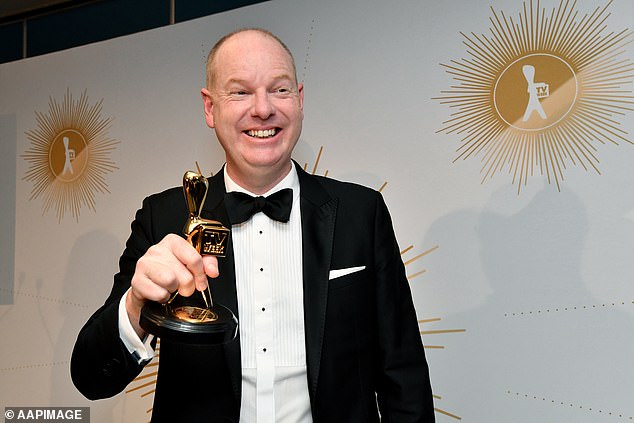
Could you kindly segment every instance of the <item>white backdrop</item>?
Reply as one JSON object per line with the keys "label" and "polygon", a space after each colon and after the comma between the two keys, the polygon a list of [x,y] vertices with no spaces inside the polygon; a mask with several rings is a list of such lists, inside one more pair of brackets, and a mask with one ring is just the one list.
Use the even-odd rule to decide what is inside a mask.
{"label": "white backdrop", "polygon": [[[305,84],[305,123],[294,158],[312,170],[323,147],[315,172],[382,189],[392,215],[410,279],[430,367],[438,422],[611,422],[634,421],[634,365],[634,272],[631,256],[634,251],[634,145],[622,140],[591,143],[600,173],[584,170],[579,161],[565,163],[559,188],[537,169],[520,191],[506,168],[482,184],[483,154],[454,161],[463,135],[439,132],[455,110],[435,99],[458,85],[443,65],[471,57],[460,33],[492,36],[493,10],[520,23],[519,14],[535,5],[517,0],[421,2],[415,0],[398,2],[276,0],[217,15],[41,57],[0,65],[0,121],[2,217],[0,313],[0,406],[90,406],[93,421],[146,422],[152,399],[151,385],[104,401],[88,402],[73,388],[68,372],[70,353],[79,328],[107,296],[132,219],[144,196],[179,184],[184,170],[193,168],[196,159],[205,173],[217,171],[224,160],[214,135],[204,124],[199,90],[204,82],[204,61],[208,50],[218,37],[238,27],[262,26],[280,35],[295,54],[299,77]],[[94,196],[94,211],[82,204],[77,215],[45,208],[44,194],[31,199],[35,181],[25,177],[31,168],[47,170],[50,142],[38,147],[29,135],[54,116],[75,111],[52,112],[49,104],[62,104],[69,93],[76,102],[85,91],[89,107],[101,102],[97,120],[109,120],[103,140],[117,142],[98,157],[117,168],[92,174],[101,176],[109,193],[88,185],[83,188]],[[605,34],[634,27],[634,3],[630,0],[615,0],[606,8]],[[611,121],[633,139],[632,98],[622,98],[620,113],[611,113]],[[632,67],[634,46],[618,47],[614,61]],[[580,16],[594,12],[597,3],[584,0],[573,6]],[[633,73],[630,68],[619,86],[631,96]],[[541,1],[548,15],[560,5],[556,0]],[[54,191],[52,199],[62,205],[71,200]],[[28,161],[31,152],[40,151],[45,159]],[[42,179],[45,188],[55,186],[51,180]]]}

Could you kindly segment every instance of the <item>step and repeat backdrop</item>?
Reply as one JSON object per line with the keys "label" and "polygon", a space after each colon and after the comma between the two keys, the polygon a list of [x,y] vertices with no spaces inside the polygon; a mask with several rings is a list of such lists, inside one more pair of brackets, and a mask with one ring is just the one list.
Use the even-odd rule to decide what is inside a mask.
{"label": "step and repeat backdrop", "polygon": [[359,183],[381,190],[390,208],[413,294],[431,373],[438,422],[634,422],[634,201],[634,4],[631,0],[595,1],[584,0],[408,1],[397,2],[276,0],[197,20],[0,66],[0,204],[0,407],[35,406],[90,407],[92,421],[146,422],[151,416],[156,360],[121,395],[90,403],[75,390],[69,378],[70,353],[80,327],[107,296],[134,214],[146,195],[180,184],[183,172],[199,166],[206,175],[219,170],[224,159],[214,134],[205,125],[200,95],[207,51],[220,36],[239,27],[262,26],[281,36],[295,54],[299,78],[305,85],[305,122],[294,158],[310,172]]}

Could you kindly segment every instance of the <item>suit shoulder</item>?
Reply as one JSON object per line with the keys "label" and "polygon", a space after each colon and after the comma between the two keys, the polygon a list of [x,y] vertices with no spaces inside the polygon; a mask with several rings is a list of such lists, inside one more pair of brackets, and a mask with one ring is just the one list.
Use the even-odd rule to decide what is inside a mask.
{"label": "suit shoulder", "polygon": [[360,199],[365,199],[374,201],[380,194],[379,192],[371,188],[356,183],[338,180],[315,175],[316,181],[332,196],[342,198],[350,197],[356,201]]}
{"label": "suit shoulder", "polygon": [[175,197],[176,196],[182,197],[183,195],[183,188],[181,187],[172,187],[150,195],[147,197],[159,200],[164,199],[171,199]]}
{"label": "suit shoulder", "polygon": [[159,204],[172,203],[176,201],[180,201],[184,198],[183,189],[180,187],[173,187],[160,192],[149,195],[143,200],[144,204],[148,203],[151,204]]}
{"label": "suit shoulder", "polygon": [[[143,222],[144,225],[169,232],[177,231],[186,218],[187,214],[187,210],[182,188],[175,187],[148,196],[144,198],[141,208],[137,212],[135,218],[135,222]],[[163,233],[157,233],[156,237],[162,237]]]}

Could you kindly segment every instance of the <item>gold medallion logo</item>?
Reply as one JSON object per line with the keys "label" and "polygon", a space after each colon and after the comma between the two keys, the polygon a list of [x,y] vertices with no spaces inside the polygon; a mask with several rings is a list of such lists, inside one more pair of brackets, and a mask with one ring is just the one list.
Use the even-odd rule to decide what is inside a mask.
{"label": "gold medallion logo", "polygon": [[43,212],[47,212],[50,208],[55,208],[60,221],[69,210],[76,221],[79,219],[80,211],[84,205],[95,212],[95,192],[109,192],[103,175],[116,169],[109,157],[117,142],[106,137],[112,119],[101,117],[102,100],[90,106],[85,90],[77,102],[67,90],[62,103],[58,103],[55,99],[49,98],[49,110],[47,114],[36,112],[37,129],[25,132],[32,145],[22,156],[30,165],[24,179],[34,183],[30,200],[43,196],[44,200]]}
{"label": "gold medallion logo", "polygon": [[[577,98],[578,85],[575,73],[567,63],[558,57],[548,54],[530,54],[516,60],[503,70],[494,87],[494,103],[496,112],[506,124],[516,129],[526,131],[539,131],[552,127],[562,121],[570,112]],[[537,82],[540,77],[548,82],[543,81]]]}
{"label": "gold medallion logo", "polygon": [[469,58],[443,65],[458,83],[436,100],[457,110],[439,132],[465,134],[455,160],[478,156],[482,159],[482,182],[505,169],[512,175],[513,183],[518,182],[518,190],[527,183],[528,177],[537,173],[547,176],[548,182],[555,181],[558,190],[568,164],[599,172],[598,144],[631,142],[618,122],[625,112],[634,110],[634,97],[625,86],[632,83],[634,66],[623,54],[623,48],[632,38],[632,31],[609,32],[606,26],[609,4],[581,17],[574,4],[563,0],[549,12],[531,0],[516,20],[492,9],[490,34],[464,36]]}

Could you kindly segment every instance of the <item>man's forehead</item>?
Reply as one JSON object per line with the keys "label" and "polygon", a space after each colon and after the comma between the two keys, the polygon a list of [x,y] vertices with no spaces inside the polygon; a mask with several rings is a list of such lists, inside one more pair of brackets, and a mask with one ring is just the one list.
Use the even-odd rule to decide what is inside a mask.
{"label": "man's forehead", "polygon": [[280,52],[290,60],[290,55],[282,45],[273,37],[265,33],[254,30],[249,30],[237,33],[228,38],[218,49],[218,56],[229,54],[236,52],[244,52],[248,51],[259,52],[263,50],[270,52]]}
{"label": "man's forehead", "polygon": [[295,64],[291,53],[283,42],[274,35],[265,30],[253,29],[246,29],[228,35],[219,41],[212,49],[209,55],[207,65],[207,83],[210,88],[219,83],[224,85],[228,78],[232,77],[241,72],[248,74],[246,79],[252,79],[256,75],[262,76],[266,74],[269,78],[271,74],[287,75],[296,85],[297,81]]}
{"label": "man's forehead", "polygon": [[[263,34],[258,38],[245,41],[228,39],[217,52],[214,64],[216,75],[222,79],[248,80],[252,79],[253,72],[265,70],[271,79],[287,79],[294,80],[294,68],[291,56],[276,40]],[[235,34],[236,38],[242,34]]]}

